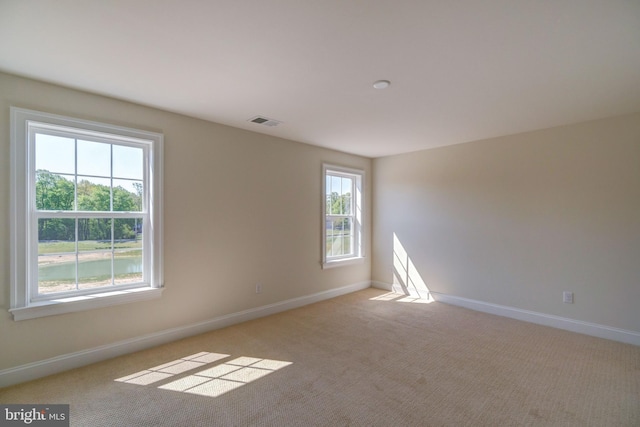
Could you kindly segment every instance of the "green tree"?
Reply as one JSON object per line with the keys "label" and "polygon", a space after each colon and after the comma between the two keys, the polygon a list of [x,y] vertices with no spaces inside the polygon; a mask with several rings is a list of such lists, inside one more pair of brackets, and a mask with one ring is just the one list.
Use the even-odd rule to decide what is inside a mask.
{"label": "green tree", "polygon": [[[74,183],[60,175],[54,174],[46,170],[36,170],[36,208],[39,210],[74,210]],[[73,220],[54,218],[42,219],[38,221],[38,235],[40,240],[74,240],[75,234],[75,229]]]}
{"label": "green tree", "polygon": [[78,210],[91,211],[111,211],[111,195],[110,188],[107,186],[93,183],[87,180],[83,180],[78,183]]}
{"label": "green tree", "polygon": [[338,215],[345,214],[351,214],[351,193],[346,193],[341,195],[336,192],[332,192],[330,196],[330,213]]}
{"label": "green tree", "polygon": [[73,210],[74,206],[74,183],[60,175],[54,174],[46,170],[38,170],[36,173],[36,208],[39,210]]}
{"label": "green tree", "polygon": [[[135,193],[131,192],[120,186],[112,189],[108,186],[94,183],[86,179],[79,182],[75,191],[74,183],[64,177],[45,170],[39,170],[36,174],[36,204],[38,210],[74,210],[74,193],[77,193],[77,209],[81,211],[97,211],[108,212],[112,210],[123,212],[141,211],[142,189],[142,183],[134,183]],[[75,240],[75,221],[71,219],[48,218],[39,221],[39,240]],[[78,240],[111,240],[111,219],[102,219],[93,218],[77,220]],[[113,224],[114,239],[132,239],[136,237],[136,219],[118,219]]]}
{"label": "green tree", "polygon": [[140,201],[138,196],[128,191],[122,187],[118,186],[113,189],[113,211],[140,211]]}
{"label": "green tree", "polygon": [[[341,195],[336,192],[332,192],[328,197],[328,204],[329,214],[334,215],[351,215],[351,193],[346,193]],[[334,220],[333,225],[334,229],[342,230],[349,227],[349,220],[345,218],[341,220]]]}

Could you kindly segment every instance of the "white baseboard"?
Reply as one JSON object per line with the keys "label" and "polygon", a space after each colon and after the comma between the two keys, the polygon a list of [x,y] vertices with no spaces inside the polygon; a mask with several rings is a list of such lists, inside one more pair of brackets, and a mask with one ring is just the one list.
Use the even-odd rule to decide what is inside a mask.
{"label": "white baseboard", "polygon": [[0,370],[0,388],[32,380],[53,374],[142,350],[188,337],[277,313],[369,288],[372,282],[366,281],[342,287],[279,302],[218,317],[199,323],[170,329],[106,345],[59,356],[11,368]]}
{"label": "white baseboard", "polygon": [[388,283],[376,281],[372,281],[371,283],[371,287],[378,289],[390,291],[392,291],[393,287],[393,285]]}
{"label": "white baseboard", "polygon": [[387,284],[382,282],[372,281],[372,287],[396,293],[403,294],[416,298],[427,299],[433,298],[431,292],[426,289],[418,289],[414,287],[409,289],[404,288],[398,284]]}
{"label": "white baseboard", "polygon": [[[526,310],[475,300],[434,292],[428,292],[432,297],[436,301],[467,308],[477,311],[493,314],[542,325],[621,342],[640,346],[640,332],[611,327],[604,325],[576,320],[548,314]],[[371,286],[383,290],[394,291],[398,290],[391,284],[374,281]]]}

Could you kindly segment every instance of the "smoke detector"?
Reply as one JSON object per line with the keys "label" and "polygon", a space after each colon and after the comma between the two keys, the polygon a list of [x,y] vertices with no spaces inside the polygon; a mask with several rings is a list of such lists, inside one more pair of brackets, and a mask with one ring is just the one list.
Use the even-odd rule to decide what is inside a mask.
{"label": "smoke detector", "polygon": [[263,116],[256,116],[249,119],[247,120],[250,122],[266,126],[273,127],[277,126],[283,122],[273,119],[267,118]]}
{"label": "smoke detector", "polygon": [[391,84],[392,83],[388,80],[379,80],[373,83],[373,87],[376,89],[384,89],[388,88]]}

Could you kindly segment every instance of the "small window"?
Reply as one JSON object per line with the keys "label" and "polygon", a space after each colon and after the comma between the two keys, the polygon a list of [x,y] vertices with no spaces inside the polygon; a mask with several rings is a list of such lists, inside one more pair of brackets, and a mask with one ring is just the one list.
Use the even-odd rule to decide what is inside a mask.
{"label": "small window", "polygon": [[323,264],[325,268],[345,264],[351,261],[361,260],[363,256],[362,243],[362,229],[363,171],[328,165],[323,166],[323,195],[324,199],[323,208]]}
{"label": "small window", "polygon": [[161,233],[162,135],[32,111],[12,108],[12,311],[15,320],[84,309],[151,297],[154,293],[139,292],[157,290],[162,287],[161,253]]}

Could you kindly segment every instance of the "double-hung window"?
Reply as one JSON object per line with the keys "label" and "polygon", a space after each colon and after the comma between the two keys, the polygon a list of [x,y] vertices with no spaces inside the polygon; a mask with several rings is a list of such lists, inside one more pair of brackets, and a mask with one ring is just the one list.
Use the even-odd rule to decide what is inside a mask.
{"label": "double-hung window", "polygon": [[363,217],[362,209],[363,199],[363,181],[364,171],[329,165],[323,165],[323,195],[324,199],[323,208],[323,268],[331,267],[345,264],[354,261],[363,259],[363,227],[362,223]]}
{"label": "double-hung window", "polygon": [[12,314],[16,320],[87,309],[159,296],[162,280],[161,256],[162,138],[161,134],[114,126],[16,108],[12,108],[12,207]]}

